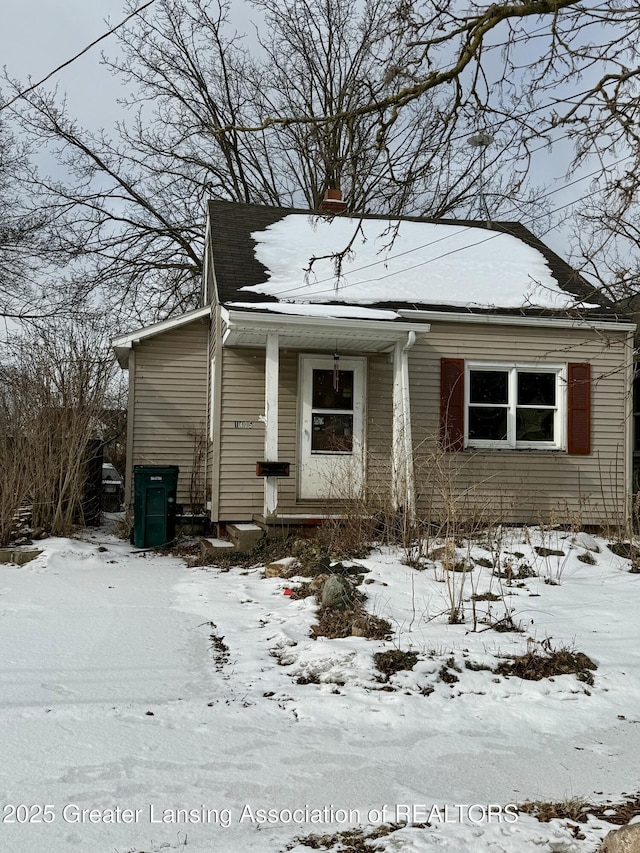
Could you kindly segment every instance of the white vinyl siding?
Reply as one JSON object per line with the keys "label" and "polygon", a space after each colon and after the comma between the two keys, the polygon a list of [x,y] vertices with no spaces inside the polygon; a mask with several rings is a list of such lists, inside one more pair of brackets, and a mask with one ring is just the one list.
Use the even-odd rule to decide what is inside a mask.
{"label": "white vinyl siding", "polygon": [[[627,332],[583,329],[555,329],[530,327],[431,321],[431,332],[418,341],[411,351],[409,367],[419,515],[436,515],[454,495],[457,513],[474,513],[485,521],[534,522],[556,518],[567,523],[578,518],[585,524],[602,524],[623,517],[625,508],[628,454],[626,442],[627,367],[625,363]],[[469,448],[462,452],[442,453],[438,443],[439,430],[440,358],[457,358],[473,363],[525,363],[529,366],[565,365],[569,362],[591,363],[591,454],[570,455],[563,451],[550,453],[548,449],[513,449]]]}
{"label": "white vinyl siding", "polygon": [[[624,515],[628,452],[626,446],[626,332],[479,325],[431,320],[431,332],[419,337],[409,354],[412,426],[419,518],[436,518],[453,493],[460,513],[471,511],[489,520],[536,523],[554,517],[568,523],[579,516],[584,524],[601,524]],[[522,364],[544,370],[544,365],[563,366],[572,361],[590,362],[592,374],[591,454],[573,457],[563,450],[470,448],[464,452],[443,454],[439,446],[440,358],[462,358],[472,363]],[[263,458],[264,443],[264,349],[226,347],[217,351],[221,376],[219,484],[219,520],[246,520],[263,513],[263,481],[255,475],[255,462]],[[367,355],[366,404],[366,494],[372,505],[389,503],[392,403],[392,361],[384,355]],[[298,457],[298,350],[280,350],[278,459],[291,463],[291,477],[278,479],[278,512],[284,516],[341,512],[339,502],[298,500],[296,489]]]}

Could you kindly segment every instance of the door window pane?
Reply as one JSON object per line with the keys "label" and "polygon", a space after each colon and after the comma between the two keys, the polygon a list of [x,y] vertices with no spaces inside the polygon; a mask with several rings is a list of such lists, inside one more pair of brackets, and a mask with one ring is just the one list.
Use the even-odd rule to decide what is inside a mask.
{"label": "door window pane", "polygon": [[329,409],[353,410],[353,385],[354,373],[350,370],[338,370],[338,391],[334,387],[334,371],[313,369],[312,408]]}
{"label": "door window pane", "polygon": [[313,412],[312,417],[312,429],[311,450],[323,452],[351,452],[353,448],[353,416],[348,414],[327,414]]}

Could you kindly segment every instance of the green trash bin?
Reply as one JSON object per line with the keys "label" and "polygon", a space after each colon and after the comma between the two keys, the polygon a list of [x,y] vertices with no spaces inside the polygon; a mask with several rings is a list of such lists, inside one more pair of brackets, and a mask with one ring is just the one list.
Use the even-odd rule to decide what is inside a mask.
{"label": "green trash bin", "polygon": [[175,539],[176,518],[176,495],[179,470],[178,466],[151,466],[135,465],[134,470],[134,531],[133,544],[137,547],[157,547],[165,545]]}

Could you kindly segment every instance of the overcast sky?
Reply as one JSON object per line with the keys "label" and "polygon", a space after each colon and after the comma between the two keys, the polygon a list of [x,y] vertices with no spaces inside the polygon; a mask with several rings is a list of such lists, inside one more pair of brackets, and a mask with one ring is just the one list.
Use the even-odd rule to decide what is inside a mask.
{"label": "overcast sky", "polygon": [[[11,76],[26,84],[30,76],[34,83],[69,59],[126,17],[123,0],[25,0],[19,0],[3,13],[4,24],[0,31],[0,62]],[[101,53],[114,53],[117,43],[116,36],[111,36],[47,82],[43,88],[50,90],[57,84],[60,91],[67,94],[70,113],[77,116],[81,123],[96,126],[109,126],[118,115],[117,98],[122,91],[121,87],[100,64]]]}
{"label": "overcast sky", "polygon": [[[20,0],[4,12],[4,24],[0,31],[0,64],[5,66],[9,75],[27,85],[29,77],[36,82],[127,17],[123,0]],[[113,55],[117,46],[117,37],[112,35],[46,83],[44,88],[51,89],[57,83],[60,92],[66,93],[70,115],[75,116],[84,126],[110,128],[122,112],[115,101],[124,91],[121,86],[100,63],[102,52]],[[569,151],[564,147],[552,154],[540,153],[536,159],[535,182],[550,188],[561,187]],[[559,193],[553,197],[553,206],[578,196],[587,188],[581,184],[568,191],[568,198]],[[559,245],[552,234],[544,238],[566,257],[566,246]]]}

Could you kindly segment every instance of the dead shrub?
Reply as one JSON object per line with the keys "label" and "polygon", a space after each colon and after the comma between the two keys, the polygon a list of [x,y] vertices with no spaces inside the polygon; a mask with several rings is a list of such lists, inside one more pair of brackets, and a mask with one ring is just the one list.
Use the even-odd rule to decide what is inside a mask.
{"label": "dead shrub", "polygon": [[351,610],[337,610],[327,607],[321,607],[318,611],[318,623],[311,626],[311,635],[314,639],[321,635],[332,639],[336,639],[348,637],[352,635],[352,625],[354,620],[358,614]]}
{"label": "dead shrub", "polygon": [[133,535],[134,527],[134,519],[133,512],[129,509],[127,509],[123,517],[116,522],[114,526],[114,535],[120,539],[130,541]]}
{"label": "dead shrub", "polygon": [[609,543],[608,546],[609,550],[617,556],[627,559],[636,559],[640,558],[640,548],[632,543],[626,542],[617,542],[615,543]]}
{"label": "dead shrub", "polygon": [[400,671],[407,670],[412,670],[418,660],[418,653],[411,651],[404,651],[400,649],[392,649],[387,651],[374,654],[374,662],[377,669],[388,678]]}
{"label": "dead shrub", "polygon": [[600,803],[591,803],[578,797],[558,802],[545,802],[539,801],[527,802],[518,805],[518,810],[524,813],[531,814],[541,822],[547,822],[554,819],[567,819],[582,823],[587,822],[589,815],[615,825],[626,825],[634,818],[640,816],[640,797],[636,795],[628,799],[618,802],[608,800]]}
{"label": "dead shrub", "polygon": [[[29,332],[14,340],[0,369],[0,384],[3,390],[0,406],[0,422],[13,410],[15,416],[6,433],[1,422],[0,429],[5,435],[0,452],[1,457],[12,448],[23,470],[17,481],[14,470],[0,458],[0,493],[21,499],[28,494],[32,505],[32,525],[46,529],[53,535],[68,535],[76,524],[82,522],[89,465],[108,441],[104,418],[114,373],[114,360],[107,343],[108,330],[104,323],[88,321],[82,324],[58,321],[51,324],[34,326]],[[0,536],[6,539],[6,532],[0,531]]]}
{"label": "dead shrub", "polygon": [[315,541],[318,548],[335,558],[364,558],[371,552],[372,544],[377,538],[378,520],[367,513],[367,507],[361,505],[361,501],[356,501],[357,506],[349,506],[346,513],[342,513],[340,517],[327,519],[319,526],[315,537]]}
{"label": "dead shrub", "polygon": [[458,682],[459,678],[456,674],[448,669],[446,665],[443,665],[439,671],[439,677],[441,681],[447,684],[453,684]]}
{"label": "dead shrub", "polygon": [[298,561],[300,574],[311,577],[328,572],[332,561],[329,553],[321,542],[317,538],[309,539],[304,539],[298,538],[293,541],[291,548],[292,555],[296,557]]}
{"label": "dead shrub", "polygon": [[592,671],[597,669],[597,665],[585,654],[566,649],[544,652],[533,650],[502,663],[495,669],[496,673],[505,676],[513,676],[528,680],[539,680],[565,674],[573,674],[581,681],[592,686],[594,682]]}
{"label": "dead shrub", "polygon": [[524,633],[524,628],[515,622],[509,613],[502,618],[490,624],[490,628],[499,633],[507,633],[511,632],[516,633]]}
{"label": "dead shrub", "polygon": [[315,595],[315,591],[309,582],[306,582],[291,588],[291,593],[290,598],[293,600],[298,600],[306,598]]}
{"label": "dead shrub", "polygon": [[352,624],[352,635],[361,636],[374,640],[388,640],[392,638],[394,633],[391,623],[384,618],[369,614],[365,614],[356,618]]}
{"label": "dead shrub", "polygon": [[341,853],[375,853],[384,849],[379,845],[372,843],[376,839],[385,837],[403,827],[399,824],[383,824],[365,832],[359,828],[346,830],[333,834],[322,835],[314,834],[294,838],[292,843],[285,848],[291,850],[298,845],[303,845],[312,849],[327,850],[334,848]]}
{"label": "dead shrub", "polygon": [[375,640],[389,640],[393,635],[393,628],[387,620],[367,613],[359,601],[353,608],[345,610],[338,610],[328,607],[320,607],[318,611],[318,622],[311,626],[311,635],[314,639],[321,635],[330,639],[337,639],[354,636],[354,626],[357,626],[357,636]]}

